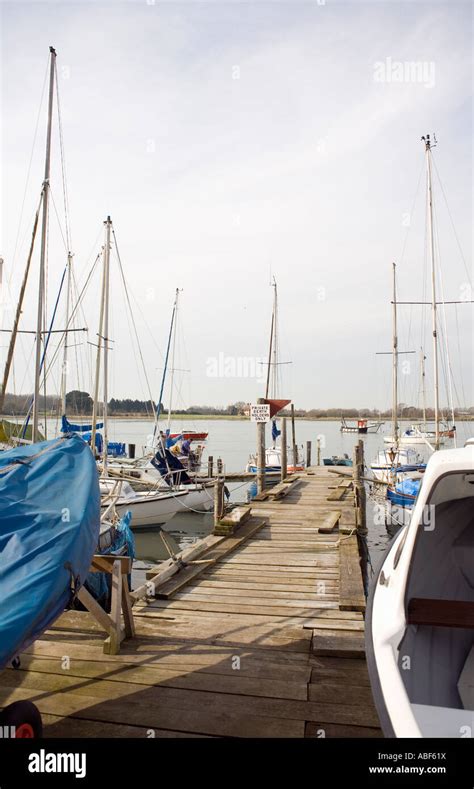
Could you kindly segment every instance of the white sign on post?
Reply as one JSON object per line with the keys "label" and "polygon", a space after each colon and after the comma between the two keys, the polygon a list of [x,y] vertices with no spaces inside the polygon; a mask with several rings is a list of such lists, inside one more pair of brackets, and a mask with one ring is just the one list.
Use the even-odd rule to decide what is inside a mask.
{"label": "white sign on post", "polygon": [[250,418],[252,422],[268,422],[270,419],[270,404],[252,404],[250,407]]}

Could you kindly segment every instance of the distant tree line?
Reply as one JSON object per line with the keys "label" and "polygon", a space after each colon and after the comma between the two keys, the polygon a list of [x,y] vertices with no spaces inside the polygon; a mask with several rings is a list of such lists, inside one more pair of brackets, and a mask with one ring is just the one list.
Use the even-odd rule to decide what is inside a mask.
{"label": "distant tree line", "polygon": [[[390,420],[392,416],[391,409],[380,411],[376,409],[331,408],[327,409],[295,409],[295,416],[300,418],[319,419],[339,419],[343,418],[351,420],[359,418]],[[248,416],[249,404],[241,401],[225,406],[192,405],[185,409],[173,409],[173,413],[179,415],[220,416]],[[141,400],[128,398],[122,399],[112,398],[108,404],[108,412],[110,416],[147,415],[152,414],[152,405],[149,400]],[[66,414],[88,416],[92,415],[93,401],[89,393],[78,390],[72,390],[66,394]],[[7,393],[5,398],[4,415],[21,416],[26,414],[32,401],[32,394],[16,395]],[[52,415],[61,415],[61,398],[56,395],[41,396],[39,399],[40,411]],[[424,416],[421,408],[402,403],[399,406],[399,417],[409,420],[420,420]],[[474,418],[474,406],[454,411],[456,417]],[[426,408],[426,416],[428,421],[434,420],[434,409]],[[288,417],[291,413],[289,409],[285,409],[279,414]],[[98,403],[98,417],[102,415],[102,403]],[[160,414],[168,410],[160,403]]]}

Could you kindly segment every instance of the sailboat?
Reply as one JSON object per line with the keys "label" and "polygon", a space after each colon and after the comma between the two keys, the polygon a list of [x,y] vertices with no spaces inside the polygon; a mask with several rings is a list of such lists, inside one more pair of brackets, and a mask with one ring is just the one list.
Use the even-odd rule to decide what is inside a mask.
{"label": "sailboat", "polygon": [[393,433],[390,438],[391,448],[378,451],[374,460],[371,464],[371,468],[375,481],[390,483],[400,474],[419,472],[425,468],[417,451],[412,448],[400,448],[398,416],[398,359],[400,352],[398,348],[397,315],[396,264],[392,263],[393,287],[393,308],[392,319],[393,323],[392,356],[392,393],[393,397],[392,412]]}
{"label": "sailboat", "polygon": [[[168,505],[161,499],[160,525],[166,524],[174,512],[185,511],[207,512],[213,508],[215,483],[213,479],[196,479],[196,473],[200,469],[203,446],[191,447],[191,430],[180,434],[174,434],[170,432],[175,365],[175,350],[179,295],[180,290],[176,288],[158,403],[156,407],[153,436],[153,450],[141,458],[131,460],[123,459],[108,464],[109,476],[128,479],[128,488],[124,486],[122,490],[128,501],[132,501],[133,488],[130,483],[138,482],[153,486],[147,492],[148,504],[153,497],[167,495]],[[159,429],[159,414],[167,375],[170,350],[171,348],[171,364],[169,402],[166,432]],[[148,524],[136,512],[135,526]],[[207,433],[194,434],[207,438]],[[170,507],[170,495],[174,503]]]}
{"label": "sailboat", "polygon": [[[421,361],[420,368],[423,416],[422,424],[413,424],[399,436],[399,444],[411,445],[423,445],[425,446],[436,439],[436,431],[427,429],[426,411],[425,364],[426,357],[423,348],[421,348]],[[440,444],[444,443],[442,438],[455,436],[453,429],[444,431],[440,431]],[[386,435],[383,442],[392,444],[394,441],[393,436]]]}
{"label": "sailboat", "polygon": [[[48,120],[44,179],[38,209],[36,213],[30,249],[11,335],[0,397],[2,410],[11,366],[40,214],[42,210],[42,230],[39,278],[34,381],[33,418],[30,428],[31,440],[23,436],[18,446],[0,453],[0,498],[4,505],[0,510],[0,633],[0,670],[12,662],[17,665],[18,655],[37,639],[74,600],[85,580],[99,540],[100,502],[97,472],[94,460],[88,446],[74,435],[47,441],[39,441],[39,392],[46,348],[54,317],[43,346],[43,330],[45,314],[45,270],[48,232],[48,211],[50,179],[52,114],[56,71],[56,51],[50,46]],[[42,725],[40,713],[30,701],[20,701],[7,706],[0,713],[0,727],[15,726],[15,738],[41,737]]]}
{"label": "sailboat", "polygon": [[[280,364],[279,357],[278,316],[278,297],[276,281],[274,277],[272,285],[274,292],[267,371],[265,401],[270,404],[270,412],[272,417],[289,404],[291,400],[278,400],[278,369]],[[268,474],[281,472],[282,458],[281,445],[277,445],[277,440],[281,433],[277,426],[276,419],[272,418],[272,446],[265,449],[265,470]],[[293,452],[288,456],[293,458],[287,466],[288,473],[293,473],[304,470],[304,461],[299,459],[297,446],[293,441]],[[245,472],[257,474],[257,456],[253,452],[249,457]]]}
{"label": "sailboat", "polygon": [[[393,737],[471,737],[474,718],[474,438],[469,439],[463,448],[440,450],[436,283],[434,258],[430,136],[421,138],[425,145],[427,176],[428,234],[430,250],[432,282],[432,317],[435,391],[435,437],[433,451],[414,497],[410,519],[394,538],[371,585],[366,616],[366,652],[373,694],[384,734]],[[392,496],[400,492],[396,484]]]}

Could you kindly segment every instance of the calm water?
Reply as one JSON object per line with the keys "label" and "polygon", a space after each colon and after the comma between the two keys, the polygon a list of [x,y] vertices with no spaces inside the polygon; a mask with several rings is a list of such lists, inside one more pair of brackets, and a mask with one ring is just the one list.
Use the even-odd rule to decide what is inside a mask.
{"label": "calm water", "polygon": [[[247,462],[249,453],[256,450],[256,425],[248,420],[231,420],[210,419],[204,420],[175,422],[171,425],[173,433],[184,429],[210,432],[203,458],[203,468],[206,467],[208,455],[214,456],[214,469],[218,457],[222,459],[226,472],[243,471]],[[140,560],[138,567],[145,567],[159,560],[168,558],[169,552],[164,543],[166,539],[169,550],[176,551],[210,533],[213,526],[212,514],[183,513],[176,515],[170,523],[171,530],[164,535],[160,532],[135,533],[137,556]],[[377,434],[362,436],[341,433],[339,421],[312,421],[296,420],[296,439],[299,446],[306,446],[306,441],[312,441],[312,462],[316,463],[316,440],[320,436],[322,449],[321,456],[340,455],[346,453],[352,458],[353,447],[359,438],[363,438],[365,450],[365,461],[368,466],[379,448],[383,448],[383,431],[391,434],[391,423],[386,423]],[[132,420],[117,420],[110,421],[110,439],[136,444],[137,457],[141,454],[150,436],[150,422],[142,419]],[[383,524],[379,524],[374,516],[373,501],[369,489],[367,518],[369,550],[373,564],[377,564],[391,537]],[[458,432],[457,446],[462,446],[467,437],[474,436],[474,422],[459,422],[457,426]],[[245,502],[249,483],[235,483],[228,486],[231,491],[231,499],[235,502]],[[56,434],[56,422],[48,419],[48,438]],[[267,447],[270,442],[270,428],[267,427]],[[423,446],[416,448],[427,459]],[[446,441],[444,448],[452,446],[452,441]]]}

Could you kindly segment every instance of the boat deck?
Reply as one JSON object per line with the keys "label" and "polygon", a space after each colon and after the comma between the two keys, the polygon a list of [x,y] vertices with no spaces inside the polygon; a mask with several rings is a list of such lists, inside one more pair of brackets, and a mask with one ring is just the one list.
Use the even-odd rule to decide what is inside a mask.
{"label": "boat deck", "polygon": [[[134,605],[136,637],[122,643],[119,655],[103,654],[104,633],[88,612],[67,612],[22,656],[20,669],[5,669],[0,679],[0,707],[19,699],[32,699],[43,714],[46,737],[334,737],[381,736],[366,669],[363,640],[365,603],[356,536],[350,533],[354,526],[354,497],[350,481],[340,479],[321,466],[304,473],[284,498],[256,501],[252,506],[252,520],[265,518],[265,525],[248,531],[247,539],[235,540],[235,550],[221,552],[220,557],[201,572],[185,586],[168,582],[167,597]],[[329,531],[340,512],[339,524]]]}

